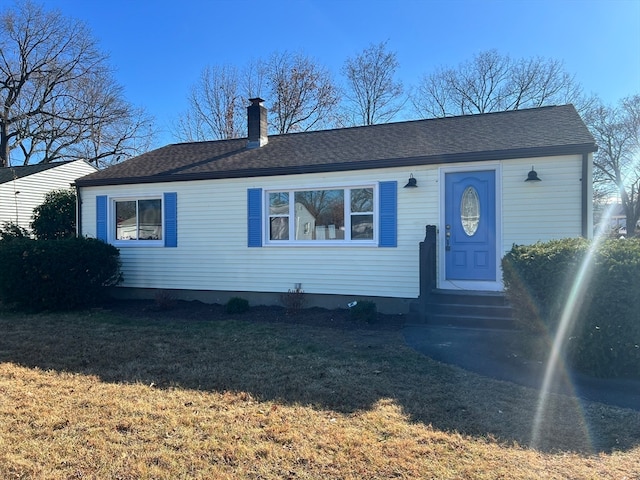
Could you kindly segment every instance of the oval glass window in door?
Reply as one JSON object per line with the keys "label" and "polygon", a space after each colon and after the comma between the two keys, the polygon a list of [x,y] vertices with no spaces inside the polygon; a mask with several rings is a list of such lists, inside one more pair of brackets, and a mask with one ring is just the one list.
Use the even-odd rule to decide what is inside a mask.
{"label": "oval glass window in door", "polygon": [[460,209],[461,221],[464,232],[469,236],[473,236],[477,232],[480,220],[480,202],[478,194],[476,190],[473,186],[468,186],[463,192],[460,204]]}

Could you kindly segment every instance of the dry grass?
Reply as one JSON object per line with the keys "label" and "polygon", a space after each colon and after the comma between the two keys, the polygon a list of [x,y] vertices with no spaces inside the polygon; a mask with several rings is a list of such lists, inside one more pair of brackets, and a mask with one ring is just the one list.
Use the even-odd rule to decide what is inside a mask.
{"label": "dry grass", "polygon": [[565,396],[552,396],[539,449],[528,448],[537,399],[536,391],[485,378],[432,361],[404,347],[400,332],[347,330],[235,320],[174,320],[134,319],[105,312],[59,315],[21,315],[3,313],[0,322],[0,479],[61,479],[239,479],[347,479],[430,478],[437,479],[640,478],[640,412],[593,404],[580,405]]}

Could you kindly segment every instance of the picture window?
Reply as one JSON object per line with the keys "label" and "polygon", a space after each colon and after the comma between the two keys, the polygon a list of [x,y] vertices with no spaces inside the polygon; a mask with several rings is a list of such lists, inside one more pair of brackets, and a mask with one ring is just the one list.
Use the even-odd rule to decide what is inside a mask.
{"label": "picture window", "polygon": [[273,244],[284,243],[343,243],[374,242],[375,233],[374,188],[370,186],[365,187],[295,190],[267,192],[268,218],[267,234],[268,241]]}

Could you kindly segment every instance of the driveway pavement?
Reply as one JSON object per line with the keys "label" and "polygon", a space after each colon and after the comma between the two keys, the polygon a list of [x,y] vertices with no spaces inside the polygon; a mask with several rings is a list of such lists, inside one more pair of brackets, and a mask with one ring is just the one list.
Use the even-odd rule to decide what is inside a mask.
{"label": "driveway pavement", "polygon": [[[402,329],[406,343],[415,350],[437,361],[455,365],[482,375],[538,389],[542,386],[546,366],[541,362],[533,362],[519,356],[507,347],[512,344],[512,336],[518,335],[518,331],[510,330],[462,328],[430,325],[407,325]],[[559,369],[550,391],[575,396],[581,399],[640,410],[640,380],[620,379],[599,379]]]}

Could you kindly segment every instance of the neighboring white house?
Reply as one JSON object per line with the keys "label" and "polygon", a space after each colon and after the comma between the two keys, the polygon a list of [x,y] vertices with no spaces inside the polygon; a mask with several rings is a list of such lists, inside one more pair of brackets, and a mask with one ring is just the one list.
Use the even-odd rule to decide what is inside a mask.
{"label": "neighboring white house", "polygon": [[[628,235],[628,228],[625,211],[623,205],[619,203],[611,204],[597,204],[594,214],[596,224],[594,228],[596,232],[601,231],[616,238],[625,237]],[[640,220],[638,220],[635,228],[640,230]]]}
{"label": "neighboring white house", "polygon": [[0,224],[11,222],[17,224],[26,229],[30,228],[34,208],[42,204],[47,193],[54,190],[67,189],[79,178],[98,170],[83,160],[0,168]]}
{"label": "neighboring white house", "polygon": [[[437,288],[500,292],[502,285],[500,260],[513,244],[526,244],[563,237],[592,236],[592,157],[596,144],[572,105],[291,134],[267,136],[266,113],[258,98],[248,108],[250,138],[168,145],[75,181],[81,196],[81,234],[100,238],[120,248],[124,281],[117,294],[151,297],[157,289],[170,290],[177,297],[222,303],[232,296],[241,295],[256,303],[277,303],[280,294],[300,283],[311,304],[335,306],[357,298],[374,298],[383,311],[403,311],[420,293],[419,243],[425,238],[425,225],[437,226]],[[144,235],[151,228],[155,234]]]}

